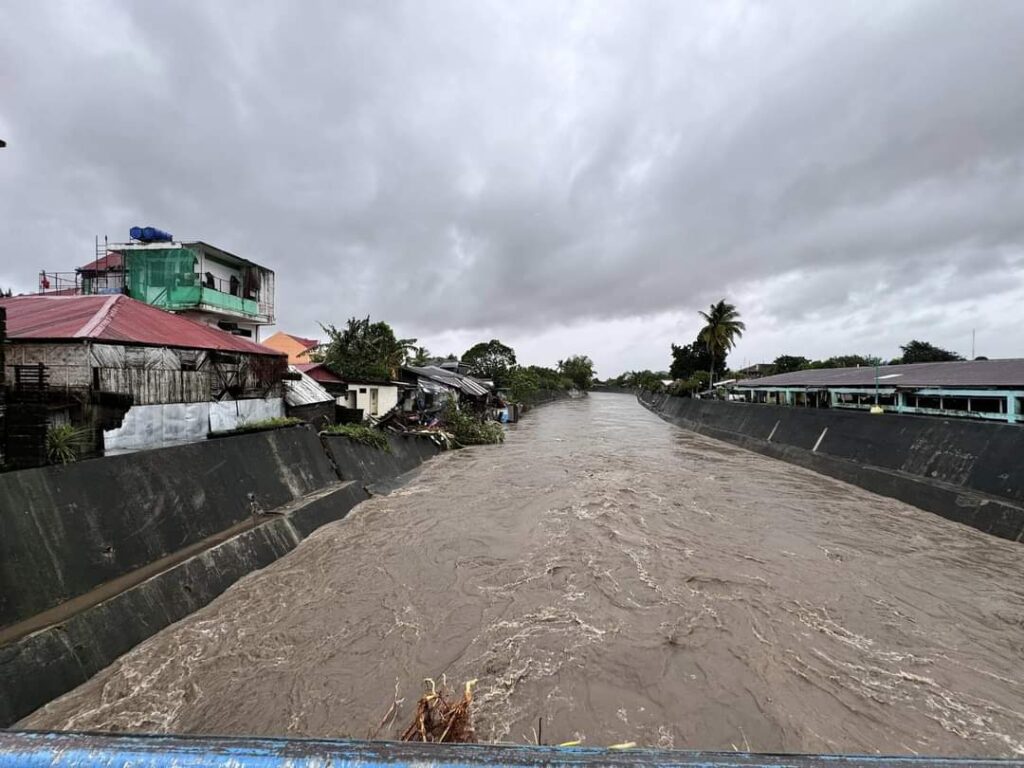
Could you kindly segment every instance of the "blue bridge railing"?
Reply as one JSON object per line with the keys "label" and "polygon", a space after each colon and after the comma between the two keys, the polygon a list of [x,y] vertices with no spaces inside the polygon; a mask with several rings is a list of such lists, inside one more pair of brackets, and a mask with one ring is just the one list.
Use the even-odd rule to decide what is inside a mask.
{"label": "blue bridge railing", "polygon": [[360,766],[431,766],[435,768],[468,768],[478,766],[512,766],[528,768],[539,766],[666,766],[721,768],[917,768],[923,766],[944,766],[948,768],[1024,768],[1024,760],[822,755],[779,755],[726,752],[696,752],[671,750],[466,744],[433,744],[332,740],[124,735],[60,732],[0,731],[0,768],[208,768],[316,768]]}

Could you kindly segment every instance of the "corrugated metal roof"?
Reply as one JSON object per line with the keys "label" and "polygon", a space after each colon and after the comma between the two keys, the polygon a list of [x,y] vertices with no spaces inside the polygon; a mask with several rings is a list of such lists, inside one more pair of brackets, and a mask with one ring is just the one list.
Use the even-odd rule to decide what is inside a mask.
{"label": "corrugated metal roof", "polygon": [[7,335],[12,341],[27,340],[67,341],[89,339],[101,342],[189,348],[274,356],[285,356],[279,352],[237,336],[118,294],[77,296],[32,295],[0,299],[0,306],[7,308]]}
{"label": "corrugated metal roof", "polygon": [[322,383],[343,384],[346,382],[331,370],[323,363],[314,362],[308,363],[298,363],[294,365],[299,371],[308,375],[315,380]]}
{"label": "corrugated metal roof", "polygon": [[320,342],[315,339],[311,339],[297,336],[293,334],[282,332],[282,334],[292,339],[307,349],[311,349],[319,346]]}
{"label": "corrugated metal roof", "polygon": [[[1024,359],[1005,359],[999,360],[923,363],[879,366],[878,378],[880,386],[906,388],[937,387],[953,388],[996,387],[1024,387]],[[875,383],[875,368],[870,366],[805,370],[740,381],[736,387],[755,389],[773,387],[873,387]]]}
{"label": "corrugated metal roof", "polygon": [[285,380],[284,396],[287,404],[294,407],[332,401],[334,397],[310,376],[303,372],[296,366],[289,366],[289,370],[302,376],[299,380]]}
{"label": "corrugated metal roof", "polygon": [[488,389],[467,376],[435,366],[426,366],[422,367],[406,366],[405,369],[415,374],[447,385],[460,390],[469,395],[476,397],[485,396],[489,393]]}

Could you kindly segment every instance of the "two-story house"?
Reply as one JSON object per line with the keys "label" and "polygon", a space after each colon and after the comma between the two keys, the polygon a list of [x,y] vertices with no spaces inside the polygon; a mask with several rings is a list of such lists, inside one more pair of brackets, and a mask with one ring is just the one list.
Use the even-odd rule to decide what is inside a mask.
{"label": "two-story house", "polygon": [[71,273],[40,273],[40,292],[64,294],[125,294],[137,300],[258,342],[261,327],[274,324],[274,293],[275,275],[272,270],[202,241],[175,241],[167,234],[166,239],[152,240],[135,240],[125,243],[105,243],[97,246],[97,258]]}

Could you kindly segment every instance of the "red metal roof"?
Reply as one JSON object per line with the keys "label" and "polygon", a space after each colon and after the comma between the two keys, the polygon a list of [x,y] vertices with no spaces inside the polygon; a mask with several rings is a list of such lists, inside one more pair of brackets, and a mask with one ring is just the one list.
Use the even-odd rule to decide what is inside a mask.
{"label": "red metal roof", "polygon": [[301,372],[322,383],[335,383],[340,384],[345,383],[343,379],[337,375],[322,363],[312,362],[310,363],[300,363],[293,366]]}
{"label": "red metal roof", "polygon": [[285,333],[285,335],[299,343],[307,349],[311,349],[320,346],[320,342],[318,340],[295,336],[294,334]]}
{"label": "red metal roof", "polygon": [[75,296],[31,295],[0,299],[0,305],[7,309],[7,335],[10,340],[45,340],[64,341],[91,339],[100,342],[190,348],[275,356],[285,356],[280,352],[220,330],[118,294]]}
{"label": "red metal roof", "polygon": [[123,253],[116,251],[108,251],[106,255],[98,258],[87,264],[78,268],[79,271],[94,272],[102,272],[114,270],[120,270],[123,266]]}

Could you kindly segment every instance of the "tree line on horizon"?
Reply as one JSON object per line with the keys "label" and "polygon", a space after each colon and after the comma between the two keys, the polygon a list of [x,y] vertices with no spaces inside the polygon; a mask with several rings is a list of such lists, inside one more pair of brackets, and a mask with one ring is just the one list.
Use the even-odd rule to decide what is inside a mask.
{"label": "tree line on horizon", "polygon": [[[666,388],[665,381],[671,381],[670,389],[676,394],[690,394],[708,389],[711,383],[739,377],[738,372],[729,371],[726,357],[746,329],[736,306],[723,299],[698,313],[704,323],[693,342],[683,345],[671,344],[672,361],[667,371],[628,371],[615,378],[604,381],[605,385],[658,390]],[[839,355],[820,360],[794,355],[781,355],[758,371],[761,376],[813,369],[904,364],[930,362],[963,361],[964,357],[955,352],[915,339],[900,347],[901,356],[888,361],[876,356],[853,354]]]}
{"label": "tree line on horizon", "polygon": [[466,350],[460,359],[453,354],[441,357],[433,355],[414,338],[398,338],[389,324],[383,321],[372,322],[370,316],[351,319],[340,329],[331,324],[320,325],[328,339],[312,354],[311,359],[323,363],[343,376],[381,380],[396,379],[400,367],[436,365],[449,361],[458,361],[469,366],[474,376],[492,381],[497,389],[507,390],[512,400],[524,403],[534,402],[544,391],[563,391],[575,388],[586,391],[591,388],[596,376],[593,362],[588,355],[577,354],[558,361],[556,368],[519,364],[514,349],[497,339],[478,343]]}

